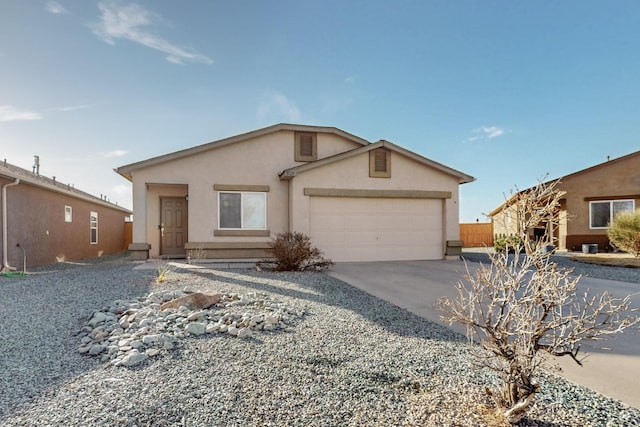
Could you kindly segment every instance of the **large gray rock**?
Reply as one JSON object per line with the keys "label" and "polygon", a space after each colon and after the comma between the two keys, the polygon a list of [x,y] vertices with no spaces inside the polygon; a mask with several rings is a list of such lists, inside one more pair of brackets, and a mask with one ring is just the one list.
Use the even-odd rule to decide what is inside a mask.
{"label": "large gray rock", "polygon": [[91,355],[95,355],[99,354],[104,351],[105,347],[103,345],[97,344],[95,344],[91,346],[88,353]]}
{"label": "large gray rock", "polygon": [[240,329],[239,329],[237,334],[238,338],[249,338],[252,336],[252,332],[251,329],[247,328],[242,328]]}
{"label": "large gray rock", "polygon": [[206,324],[204,323],[196,322],[192,322],[187,325],[186,330],[189,333],[193,335],[201,335],[205,333],[206,331]]}
{"label": "large gray rock", "polygon": [[92,317],[89,322],[89,326],[94,327],[100,323],[104,322],[107,318],[106,314],[102,312],[96,312]]}
{"label": "large gray rock", "polygon": [[137,352],[136,350],[133,350],[123,358],[120,364],[124,366],[133,366],[138,364],[142,362],[148,358],[147,354]]}

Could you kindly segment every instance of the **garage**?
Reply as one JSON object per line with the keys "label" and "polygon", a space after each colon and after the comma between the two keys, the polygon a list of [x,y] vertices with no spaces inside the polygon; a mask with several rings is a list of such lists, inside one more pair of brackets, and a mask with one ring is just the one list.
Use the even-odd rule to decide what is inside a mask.
{"label": "garage", "polygon": [[423,198],[378,198],[356,197],[310,197],[310,236],[314,245],[323,251],[325,256],[335,261],[383,261],[427,259],[443,259],[443,200]]}

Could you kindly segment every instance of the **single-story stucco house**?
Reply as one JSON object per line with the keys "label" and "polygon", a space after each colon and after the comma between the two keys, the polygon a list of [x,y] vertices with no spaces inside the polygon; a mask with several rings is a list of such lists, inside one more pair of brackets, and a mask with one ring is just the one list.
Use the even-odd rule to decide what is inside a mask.
{"label": "single-story stucco house", "polygon": [[[567,192],[561,202],[559,217],[559,225],[552,230],[553,242],[560,250],[579,251],[583,250],[583,246],[596,247],[601,251],[612,251],[607,235],[608,225],[618,212],[635,210],[640,205],[640,151],[620,157],[613,159],[559,178],[557,189]],[[520,233],[515,229],[516,223],[513,218],[512,200],[515,200],[515,195],[490,213],[494,228],[494,235],[498,237]],[[541,224],[541,231],[545,230],[545,225]]]}
{"label": "single-story stucco house", "polygon": [[0,163],[0,185],[1,189],[0,214],[2,225],[0,232],[2,264],[1,270],[6,271],[66,261],[72,261],[126,251],[128,245],[125,221],[129,220],[132,212],[101,197],[97,197],[55,179],[40,174],[38,164],[30,171],[11,164],[6,161]]}
{"label": "single-story stucco house", "polygon": [[383,140],[373,143],[336,128],[290,124],[278,124],[272,126],[120,167],[115,171],[133,183],[133,242],[129,248],[134,258],[185,256],[187,251],[195,250],[209,258],[260,258],[267,255],[268,244],[279,232],[293,231],[304,233],[332,261],[357,261],[443,259],[448,253],[459,249],[459,185],[473,181],[473,177]]}

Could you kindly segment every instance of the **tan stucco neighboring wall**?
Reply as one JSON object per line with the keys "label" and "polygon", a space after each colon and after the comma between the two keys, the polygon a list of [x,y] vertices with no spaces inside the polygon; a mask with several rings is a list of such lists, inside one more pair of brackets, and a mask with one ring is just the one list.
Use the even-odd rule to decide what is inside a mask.
{"label": "tan stucco neighboring wall", "polygon": [[[188,242],[265,242],[278,233],[289,230],[288,196],[288,182],[280,180],[278,174],[283,170],[302,163],[294,161],[294,132],[286,130],[239,143],[226,145],[204,152],[133,171],[133,203],[135,215],[133,237],[134,243],[151,243],[149,256],[159,256],[159,231],[160,215],[159,196],[184,195],[187,188],[189,211]],[[214,185],[268,186],[267,199],[267,228],[272,236],[214,236],[214,232],[218,227],[218,191],[214,190]],[[318,158],[324,158],[362,145],[333,134],[318,134]]]}
{"label": "tan stucco neighboring wall", "polygon": [[308,170],[298,174],[291,180],[292,216],[291,230],[308,233],[310,228],[310,196],[304,194],[305,188],[352,189],[361,190],[420,190],[433,192],[434,195],[451,194],[450,198],[443,198],[444,222],[443,240],[459,240],[459,186],[457,178],[435,170],[431,170],[413,160],[394,152],[392,154],[392,178],[369,178],[369,152],[364,153],[314,169]]}
{"label": "tan stucco neighboring wall", "polygon": [[[129,215],[128,211],[114,205],[110,206],[98,199],[92,202],[85,197],[74,197],[70,192],[62,193],[21,181],[17,185],[6,188],[7,256],[8,265],[21,271],[24,267],[25,255],[27,268],[58,262],[66,262],[121,252],[126,249],[123,244],[125,221]],[[98,213],[97,232],[97,243],[91,243],[91,212]],[[71,207],[71,219],[68,223],[65,218],[65,207]],[[15,182],[13,179],[0,178],[0,186]],[[0,258],[2,258],[2,249],[0,245]],[[0,239],[2,231],[0,226]]]}
{"label": "tan stucco neighboring wall", "polygon": [[567,227],[567,234],[603,234],[603,229],[589,229],[589,199],[602,198],[606,199],[630,196],[635,200],[636,208],[640,207],[640,159],[639,155],[625,159],[620,159],[578,174],[570,175],[562,179],[559,188],[566,192],[566,210],[570,217]]}

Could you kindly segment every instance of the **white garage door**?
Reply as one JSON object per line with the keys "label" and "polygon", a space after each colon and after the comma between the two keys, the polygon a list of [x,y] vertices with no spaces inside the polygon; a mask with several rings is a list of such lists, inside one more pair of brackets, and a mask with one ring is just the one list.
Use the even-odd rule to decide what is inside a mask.
{"label": "white garage door", "polygon": [[325,256],[335,261],[363,261],[443,259],[443,238],[442,201],[438,199],[392,199],[329,197],[310,197],[310,236],[313,244],[323,251]]}

